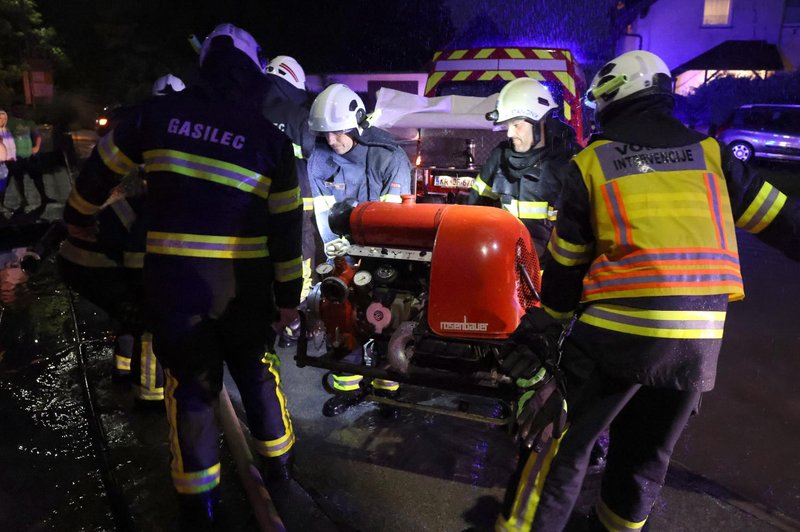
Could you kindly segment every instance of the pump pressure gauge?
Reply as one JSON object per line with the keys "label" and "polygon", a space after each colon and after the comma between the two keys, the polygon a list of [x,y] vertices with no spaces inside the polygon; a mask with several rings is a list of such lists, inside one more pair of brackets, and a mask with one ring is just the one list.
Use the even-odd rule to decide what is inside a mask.
{"label": "pump pressure gauge", "polygon": [[334,271],[334,266],[328,263],[322,263],[317,265],[315,269],[317,274],[323,277],[330,275]]}
{"label": "pump pressure gauge", "polygon": [[353,280],[354,285],[358,287],[365,287],[369,285],[372,281],[372,275],[369,271],[363,270],[359,271],[354,275]]}

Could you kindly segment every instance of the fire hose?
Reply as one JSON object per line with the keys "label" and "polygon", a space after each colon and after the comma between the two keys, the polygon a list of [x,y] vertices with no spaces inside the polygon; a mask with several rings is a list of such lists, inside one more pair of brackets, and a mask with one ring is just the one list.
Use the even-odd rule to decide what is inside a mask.
{"label": "fire hose", "polygon": [[264,532],[285,532],[286,529],[264,485],[263,480],[255,464],[244,433],[234,409],[227,390],[224,385],[219,397],[219,416],[226,442],[235,462],[238,475],[245,490],[260,530]]}

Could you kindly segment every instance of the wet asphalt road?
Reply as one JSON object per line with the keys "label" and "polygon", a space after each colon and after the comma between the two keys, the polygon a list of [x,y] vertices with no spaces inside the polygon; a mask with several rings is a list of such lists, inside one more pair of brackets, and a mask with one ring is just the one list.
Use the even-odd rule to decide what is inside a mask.
{"label": "wet asphalt road", "polygon": [[[176,515],[168,471],[167,430],[162,411],[135,408],[126,385],[110,382],[112,329],[104,316],[84,300],[73,299],[48,264],[13,293],[15,302],[4,301],[0,322],[0,531],[60,530],[176,530]],[[793,263],[747,234],[739,239],[747,298],[730,306],[716,389],[705,395],[700,415],[693,419],[677,447],[667,483],[650,519],[652,530],[800,530],[800,397],[795,383],[800,375],[800,334],[795,309],[800,298],[800,264]],[[282,375],[297,436],[295,477],[288,500],[281,508],[289,531],[453,531],[490,529],[515,459],[515,447],[505,431],[482,424],[405,410],[395,421],[383,418],[373,404],[364,404],[335,419],[323,418],[319,412],[327,396],[320,385],[322,370],[294,366],[292,349],[280,350]],[[225,515],[222,530],[256,530],[228,453],[224,452],[222,481]],[[489,402],[407,387],[405,397],[455,408],[465,400],[477,411],[490,412],[495,406]],[[590,477],[582,501],[591,502],[598,480]],[[93,416],[84,386],[84,374],[95,410]]]}

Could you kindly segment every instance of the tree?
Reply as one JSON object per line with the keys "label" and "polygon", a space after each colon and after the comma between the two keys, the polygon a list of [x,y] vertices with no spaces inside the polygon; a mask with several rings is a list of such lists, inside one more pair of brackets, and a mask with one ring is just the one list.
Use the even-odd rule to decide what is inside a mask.
{"label": "tree", "polygon": [[59,63],[65,60],[62,50],[54,45],[55,33],[53,29],[44,25],[35,0],[0,0],[0,103],[7,104],[13,100],[20,99],[22,95],[22,72],[28,68],[28,61],[33,58],[47,58]]}

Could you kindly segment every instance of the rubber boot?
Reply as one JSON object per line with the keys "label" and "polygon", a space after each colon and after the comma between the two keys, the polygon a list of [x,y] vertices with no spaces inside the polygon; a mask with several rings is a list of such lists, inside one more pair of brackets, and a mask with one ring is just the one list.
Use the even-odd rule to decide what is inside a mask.
{"label": "rubber boot", "polygon": [[180,529],[183,532],[195,531],[202,532],[212,531],[216,520],[219,507],[219,489],[215,488],[209,491],[197,494],[178,494]]}
{"label": "rubber boot", "polygon": [[322,411],[323,415],[327,417],[334,417],[342,414],[354,406],[364,401],[364,393],[361,389],[352,391],[340,393],[333,396],[324,403]]}
{"label": "rubber boot", "polygon": [[261,473],[265,484],[285,482],[291,480],[292,476],[293,454],[291,450],[277,457],[262,457],[262,466]]}
{"label": "rubber boot", "polygon": [[[397,419],[399,416],[399,408],[395,406],[381,403],[379,403],[379,412],[381,416],[386,419]],[[383,397],[391,399],[396,399],[398,392],[397,390],[388,390],[374,389],[374,395],[378,397]]]}

